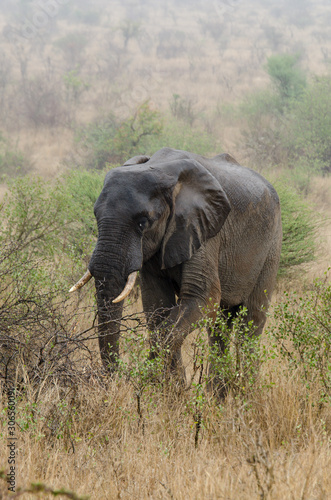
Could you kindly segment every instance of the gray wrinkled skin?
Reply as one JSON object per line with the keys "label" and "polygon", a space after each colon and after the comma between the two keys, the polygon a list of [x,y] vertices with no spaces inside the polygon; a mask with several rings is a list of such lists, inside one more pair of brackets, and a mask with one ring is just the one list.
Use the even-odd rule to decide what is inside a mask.
{"label": "gray wrinkled skin", "polygon": [[[98,241],[88,267],[96,281],[99,321],[99,339],[103,363],[112,371],[118,348],[122,304],[110,304],[124,288],[129,273],[140,270],[143,306],[151,330],[155,330],[166,317],[168,326],[162,330],[164,335],[170,332],[171,363],[174,368],[181,365],[180,349],[184,339],[201,316],[201,308],[206,309],[211,304],[216,304],[234,315],[241,304],[248,308],[248,321],[253,320],[257,335],[261,334],[266,318],[266,312],[276,278],[279,262],[282,238],[281,217],[278,195],[270,183],[257,173],[240,165],[229,155],[225,154],[209,159],[187,152],[164,148],[150,157],[136,156],[123,165],[107,173],[103,189],[95,205],[95,212],[99,232]],[[210,335],[210,342],[218,341],[222,349],[222,343],[218,337]],[[162,314],[152,315],[161,308],[167,308]],[[210,310],[211,318],[216,314]]]}

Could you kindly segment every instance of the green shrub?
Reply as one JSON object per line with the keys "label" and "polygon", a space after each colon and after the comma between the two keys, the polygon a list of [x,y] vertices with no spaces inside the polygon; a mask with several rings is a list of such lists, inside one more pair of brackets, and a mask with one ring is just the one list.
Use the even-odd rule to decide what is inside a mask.
{"label": "green shrub", "polygon": [[212,135],[197,127],[191,127],[185,122],[181,120],[168,117],[165,117],[163,131],[156,137],[150,137],[147,144],[147,154],[152,154],[163,147],[168,147],[188,151],[202,155],[208,155],[221,152],[221,148],[217,144],[215,139]]}
{"label": "green shrub", "polygon": [[114,152],[122,161],[131,156],[141,153],[150,153],[149,149],[151,140],[160,136],[163,128],[163,120],[160,112],[151,108],[147,101],[140,106],[138,108],[132,117],[122,122],[117,129],[113,141]]}
{"label": "green shrub", "polygon": [[262,90],[247,96],[239,106],[239,112],[242,119],[244,119],[244,125],[241,130],[245,150],[249,156],[250,163],[254,169],[262,171],[268,167],[286,163],[288,154],[283,135],[284,121],[282,114],[282,102],[280,97],[275,91],[267,90]]}
{"label": "green shrub", "polygon": [[268,329],[267,333],[270,337],[273,345],[273,355],[287,362],[283,370],[289,377],[295,371],[307,388],[307,393],[314,402],[331,404],[331,314],[330,310],[331,296],[331,286],[326,274],[325,280],[315,280],[311,290],[303,294],[285,292],[285,299],[275,307],[274,316],[276,323]]}
{"label": "green shrub", "polygon": [[150,108],[149,103],[145,101],[137,110],[132,117],[120,122],[112,115],[108,116],[106,120],[94,123],[78,131],[76,139],[78,145],[85,147],[88,153],[85,167],[101,169],[110,164],[123,164],[129,157],[139,154],[146,154],[150,156],[163,147],[172,147],[176,149],[181,149],[204,155],[215,152],[216,142],[213,137],[200,129],[191,127],[182,120],[162,116],[160,112]]}
{"label": "green shrub", "polygon": [[315,234],[317,221],[313,211],[297,192],[290,186],[285,184],[285,181],[279,181],[274,183],[280,198],[282,215],[283,237],[279,274],[283,275],[292,267],[313,260],[315,252]]}
{"label": "green shrub", "polygon": [[133,116],[121,122],[112,115],[109,115],[104,121],[92,123],[78,132],[76,139],[79,145],[84,145],[88,152],[86,167],[99,169],[103,168],[109,163],[118,164],[123,163],[131,156],[141,153],[148,153],[151,137],[158,137],[161,133],[163,125],[161,114],[157,111],[151,109],[148,102],[144,102],[136,111]]}
{"label": "green shrub", "polygon": [[82,146],[86,149],[87,154],[84,166],[91,168],[102,169],[111,161],[113,150],[113,137],[115,136],[118,125],[116,118],[112,115],[109,115],[108,117],[100,121],[91,124],[77,131],[76,138],[76,142],[80,147]]}
{"label": "green shrub", "polygon": [[26,174],[31,168],[31,164],[24,156],[22,152],[17,149],[12,150],[7,140],[0,134],[0,179],[6,176],[13,177]]}
{"label": "green shrub", "polygon": [[298,65],[300,58],[298,54],[294,55],[288,54],[278,54],[269,57],[267,61],[266,69],[270,77],[281,100],[282,110],[284,110],[293,100],[297,99],[301,96],[306,85],[306,77]]}
{"label": "green shrub", "polygon": [[[52,376],[69,377],[73,375],[74,363],[72,355],[81,345],[84,339],[79,333],[75,336],[77,320],[73,314],[74,308],[68,301],[68,290],[86,268],[94,243],[95,226],[93,214],[93,203],[100,191],[102,184],[101,175],[90,172],[73,172],[51,185],[40,179],[32,177],[19,178],[10,183],[9,192],[0,207],[0,244],[2,249],[0,259],[0,377],[7,382],[13,379],[19,367],[18,378],[25,377],[37,381]],[[84,294],[92,292],[93,287],[85,289]],[[77,296],[76,315],[79,301]]]}
{"label": "green shrub", "polygon": [[70,233],[75,245],[80,248],[79,253],[84,253],[89,244],[93,245],[94,239],[97,235],[97,228],[94,214],[93,207],[102,189],[105,172],[101,171],[85,170],[72,171],[66,175],[64,180],[66,201],[67,202],[71,220],[71,226],[76,227]]}
{"label": "green shrub", "polygon": [[[214,390],[222,394],[231,392],[235,396],[240,395],[244,397],[253,388],[258,376],[259,365],[261,358],[259,347],[259,339],[254,334],[255,328],[252,321],[247,322],[247,308],[241,307],[236,315],[233,319],[224,312],[218,310],[216,314],[216,320],[215,324],[210,325],[212,333],[216,340],[215,344],[209,348],[208,358],[209,358],[210,369],[206,379],[207,384],[212,386]],[[220,350],[219,343],[224,346],[224,350]],[[231,327],[228,325],[231,318]],[[203,320],[202,327],[205,320]]]}
{"label": "green shrub", "polygon": [[326,173],[331,171],[331,148],[330,144],[331,126],[331,106],[330,102],[331,76],[314,77],[308,85],[302,73],[293,66],[296,58],[292,56],[274,56],[268,60],[268,71],[275,82],[275,88],[273,92],[263,90],[247,97],[239,107],[245,123],[242,133],[245,143],[245,147],[249,152],[251,163],[261,169],[271,165],[288,165],[293,171],[292,178],[296,187],[303,191],[308,190],[311,177],[317,173]]}
{"label": "green shrub", "polygon": [[325,172],[331,172],[331,101],[330,97],[331,91],[331,76],[324,76],[322,77],[315,77],[312,82],[307,88],[299,100],[294,103],[288,121],[288,148],[293,151],[293,160],[296,165],[300,165],[307,166],[310,172],[315,173],[320,171]]}

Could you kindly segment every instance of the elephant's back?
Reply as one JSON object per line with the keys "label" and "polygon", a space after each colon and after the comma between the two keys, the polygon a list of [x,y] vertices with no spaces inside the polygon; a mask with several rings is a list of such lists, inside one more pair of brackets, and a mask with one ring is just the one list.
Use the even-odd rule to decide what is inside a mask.
{"label": "elephant's back", "polygon": [[261,175],[248,167],[242,166],[235,161],[232,156],[230,161],[226,160],[229,155],[220,155],[212,159],[204,161],[204,165],[213,176],[217,179],[227,195],[233,208],[241,212],[246,211],[249,206],[256,207],[262,203],[265,208],[269,207],[274,210],[279,206],[279,198],[277,193],[273,186]]}

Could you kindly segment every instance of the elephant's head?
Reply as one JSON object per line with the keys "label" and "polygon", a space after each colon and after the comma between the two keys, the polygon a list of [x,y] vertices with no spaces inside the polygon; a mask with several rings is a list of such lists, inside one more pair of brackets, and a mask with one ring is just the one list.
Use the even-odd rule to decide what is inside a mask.
{"label": "elephant's head", "polygon": [[173,267],[187,261],[206,240],[216,235],[221,228],[230,210],[229,202],[220,184],[200,163],[193,159],[178,159],[162,163],[159,159],[135,157],[122,166],[111,170],[106,176],[103,188],[94,208],[98,226],[98,240],[89,264],[87,273],[71,290],[75,290],[87,282],[93,276],[96,281],[101,355],[105,363],[113,362],[112,356],[117,350],[123,299],[132,290],[137,272],[153,255],[157,257],[160,268],[165,269]]}

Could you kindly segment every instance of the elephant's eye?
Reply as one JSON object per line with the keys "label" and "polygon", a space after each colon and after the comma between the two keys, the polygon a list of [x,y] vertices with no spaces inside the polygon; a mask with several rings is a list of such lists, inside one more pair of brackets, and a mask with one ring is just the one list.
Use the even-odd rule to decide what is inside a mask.
{"label": "elephant's eye", "polygon": [[148,225],[148,219],[145,217],[141,217],[138,221],[138,226],[140,231],[142,232]]}

